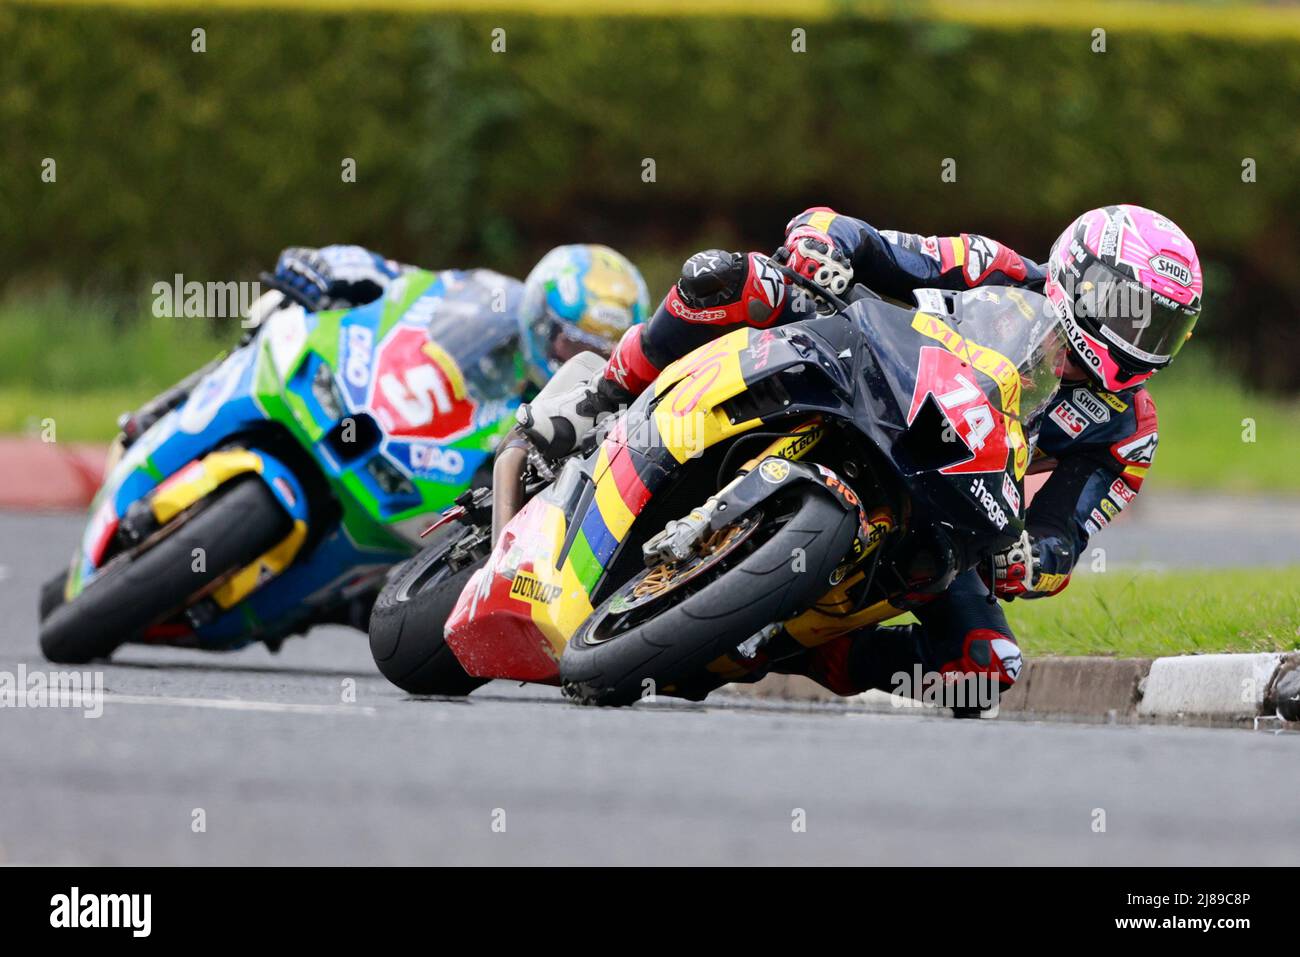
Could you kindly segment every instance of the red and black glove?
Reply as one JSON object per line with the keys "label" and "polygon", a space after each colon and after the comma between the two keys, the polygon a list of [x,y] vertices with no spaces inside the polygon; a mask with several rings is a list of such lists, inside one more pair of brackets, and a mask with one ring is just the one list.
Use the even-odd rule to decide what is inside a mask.
{"label": "red and black glove", "polygon": [[1007,600],[1026,595],[1033,590],[1035,578],[1035,552],[1029,532],[1025,530],[1016,542],[993,555],[993,578],[991,582],[986,582],[997,597]]}
{"label": "red and black glove", "polygon": [[836,245],[833,239],[826,233],[807,225],[794,227],[786,236],[785,247],[789,252],[788,267],[801,275],[812,280],[835,295],[841,295],[846,291],[853,276],[853,270],[849,259]]}
{"label": "red and black glove", "polygon": [[1050,573],[1044,569],[1058,563],[1048,541],[1044,555],[1044,545],[1038,541],[1026,529],[1017,541],[992,556],[992,580],[986,579],[986,584],[997,597],[1006,600],[1017,598],[1037,598],[1055,595],[1065,588],[1071,578],[1067,567],[1062,573]]}

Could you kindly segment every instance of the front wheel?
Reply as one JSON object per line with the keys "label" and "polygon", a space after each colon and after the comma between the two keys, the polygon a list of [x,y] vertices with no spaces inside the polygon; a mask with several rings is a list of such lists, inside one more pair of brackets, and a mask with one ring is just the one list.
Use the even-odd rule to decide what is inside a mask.
{"label": "front wheel", "polygon": [[158,541],[143,550],[114,557],[71,601],[57,605],[43,595],[42,610],[47,612],[40,625],[40,645],[47,659],[56,663],[83,663],[110,655],[118,646],[136,637],[148,627],[184,610],[196,597],[207,593],[228,575],[247,566],[280,542],[288,532],[289,518],[269,488],[260,479],[249,478],[224,488],[172,522]]}
{"label": "front wheel", "polygon": [[381,673],[392,683],[408,693],[422,695],[464,696],[486,683],[487,679],[472,677],[465,671],[444,639],[445,625],[463,589],[475,571],[486,563],[485,557],[457,570],[449,559],[454,542],[426,548],[395,570],[390,576],[374,605],[369,626],[369,637],[372,656]]}
{"label": "front wheel", "polygon": [[622,705],[633,703],[648,690],[669,688],[698,677],[710,662],[735,648],[768,625],[788,619],[831,587],[832,574],[850,549],[858,520],[825,492],[807,485],[784,507],[753,529],[738,525],[733,533],[719,533],[719,559],[703,558],[704,574],[689,573],[689,581],[674,588],[671,573],[657,568],[639,576],[637,587],[622,589],[596,609],[569,642],[559,666],[564,693],[583,704]]}

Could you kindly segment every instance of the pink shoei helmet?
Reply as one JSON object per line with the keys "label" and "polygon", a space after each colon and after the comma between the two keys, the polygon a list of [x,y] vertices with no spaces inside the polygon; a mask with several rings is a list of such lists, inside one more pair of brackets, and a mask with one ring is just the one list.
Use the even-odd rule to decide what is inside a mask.
{"label": "pink shoei helmet", "polygon": [[1091,210],[1078,217],[1059,237],[1050,251],[1044,292],[1062,323],[1074,359],[1107,390],[1116,391],[1134,387],[1170,363],[1190,334],[1200,313],[1203,282],[1198,256],[1190,239],[1173,221],[1141,206],[1125,204]]}

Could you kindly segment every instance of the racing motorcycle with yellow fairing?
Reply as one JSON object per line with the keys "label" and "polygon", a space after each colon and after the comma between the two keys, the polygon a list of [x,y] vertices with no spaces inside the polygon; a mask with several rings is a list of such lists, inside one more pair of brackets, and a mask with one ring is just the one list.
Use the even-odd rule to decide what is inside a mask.
{"label": "racing motorcycle with yellow fairing", "polygon": [[[454,514],[466,531],[439,544],[442,573],[426,579],[439,607],[406,637],[417,658],[454,665],[464,693],[491,677],[557,684],[583,704],[624,705],[653,692],[699,699],[723,683],[749,677],[759,648],[769,661],[901,614],[947,588],[954,578],[1020,536],[1033,424],[1058,386],[1066,348],[1056,320],[1041,295],[1015,288],[987,287],[960,293],[922,290],[915,309],[889,303],[858,285],[847,303],[774,261],[772,265],[805,293],[810,318],[771,329],[741,328],[708,343],[664,369],[654,384],[583,451],[560,463],[548,463],[517,434],[498,455],[493,492],[465,496]],[[419,690],[441,691],[436,680]]]}

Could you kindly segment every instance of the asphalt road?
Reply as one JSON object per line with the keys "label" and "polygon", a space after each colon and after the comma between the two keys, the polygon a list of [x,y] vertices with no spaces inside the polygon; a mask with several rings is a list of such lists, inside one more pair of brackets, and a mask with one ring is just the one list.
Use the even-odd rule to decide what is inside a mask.
{"label": "asphalt road", "polygon": [[[75,709],[0,708],[0,864],[823,863],[1300,864],[1300,821],[1293,798],[1300,789],[1300,737],[1259,732],[1153,727],[1092,727],[1004,721],[959,722],[931,716],[850,714],[836,709],[660,705],[611,712],[570,706],[549,689],[489,686],[464,701],[408,698],[374,674],[363,636],[334,628],[289,643],[278,657],[258,648],[223,657],[156,649],[126,649],[104,668],[104,712],[94,719]],[[80,518],[0,515],[0,674],[46,667],[35,646],[36,585],[70,555]],[[1133,559],[1177,563],[1187,556],[1175,540],[1170,551]],[[1111,561],[1121,561],[1119,527],[1111,538]]]}

